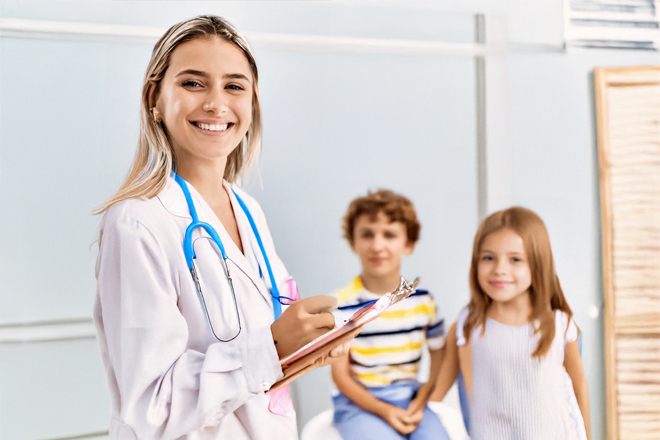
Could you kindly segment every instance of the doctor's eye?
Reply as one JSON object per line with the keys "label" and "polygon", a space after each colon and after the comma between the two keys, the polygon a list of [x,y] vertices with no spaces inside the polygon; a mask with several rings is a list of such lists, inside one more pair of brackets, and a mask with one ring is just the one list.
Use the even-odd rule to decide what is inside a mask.
{"label": "doctor's eye", "polygon": [[239,84],[232,83],[227,85],[226,88],[233,91],[241,91],[245,90],[245,88]]}
{"label": "doctor's eye", "polygon": [[193,80],[185,80],[182,84],[183,87],[188,88],[198,88],[202,87],[202,84],[197,81]]}

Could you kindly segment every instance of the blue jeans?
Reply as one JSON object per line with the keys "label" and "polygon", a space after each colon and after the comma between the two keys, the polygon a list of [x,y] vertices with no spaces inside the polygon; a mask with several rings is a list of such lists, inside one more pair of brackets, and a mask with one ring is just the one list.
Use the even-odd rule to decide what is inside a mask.
{"label": "blue jeans", "polygon": [[[376,415],[362,409],[341,393],[333,397],[334,407],[334,423],[344,440],[367,440],[371,439],[380,440],[450,440],[448,435],[438,416],[427,407],[422,421],[415,431],[407,435],[400,434],[383,419]],[[407,382],[396,382],[390,385],[382,387],[374,387],[368,389],[375,397],[390,404],[406,409],[416,394],[420,384],[416,382],[411,381]]]}

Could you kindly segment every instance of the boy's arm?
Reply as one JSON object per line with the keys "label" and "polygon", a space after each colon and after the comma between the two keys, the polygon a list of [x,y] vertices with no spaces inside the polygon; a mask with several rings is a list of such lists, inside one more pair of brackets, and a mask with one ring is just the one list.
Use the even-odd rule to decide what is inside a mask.
{"label": "boy's arm", "polygon": [[366,411],[370,412],[377,415],[383,419],[400,433],[405,435],[411,433],[417,427],[407,423],[404,419],[407,415],[406,411],[401,408],[391,405],[375,397],[352,377],[350,366],[349,355],[347,354],[331,365],[332,378],[339,391],[358,406]]}
{"label": "boy's arm", "polygon": [[565,349],[564,362],[564,366],[571,379],[579,407],[582,414],[588,439],[591,439],[590,422],[590,410],[588,386],[584,371],[577,340],[568,343]]}
{"label": "boy's arm", "polygon": [[456,323],[453,323],[447,335],[444,358],[435,384],[435,388],[428,399],[431,401],[442,401],[449,390],[457,378],[459,370],[459,363],[456,333]]}

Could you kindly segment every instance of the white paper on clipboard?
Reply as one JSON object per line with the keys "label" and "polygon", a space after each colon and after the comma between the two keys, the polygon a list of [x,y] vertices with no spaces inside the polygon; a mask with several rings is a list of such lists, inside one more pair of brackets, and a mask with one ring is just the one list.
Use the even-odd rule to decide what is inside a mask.
{"label": "white paper on clipboard", "polygon": [[376,318],[388,308],[406,298],[415,291],[419,281],[417,277],[411,284],[402,277],[399,286],[392,292],[386,294],[356,311],[345,323],[319,337],[288,356],[280,360],[284,377],[271,388],[277,388],[312,370],[335,348],[357,336],[363,326]]}

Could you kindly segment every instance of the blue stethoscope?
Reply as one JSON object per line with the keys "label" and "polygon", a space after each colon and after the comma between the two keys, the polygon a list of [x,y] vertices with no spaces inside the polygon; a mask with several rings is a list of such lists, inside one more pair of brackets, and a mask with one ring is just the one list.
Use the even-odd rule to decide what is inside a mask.
{"label": "blue stethoscope", "polygon": [[[186,183],[178,174],[174,173],[174,178],[184,193],[192,220],[186,230],[183,243],[183,248],[187,264],[192,276],[206,318],[216,339],[222,342],[228,342],[236,338],[241,332],[240,316],[232,280],[227,262],[228,258],[223,244],[216,230],[209,224],[199,220],[191,195]],[[238,322],[238,332],[229,339],[221,339],[216,333],[210,318],[197,273],[192,260],[197,258],[194,251],[192,238],[193,232],[196,228],[203,228],[219,248],[222,258],[222,263],[230,288]],[[253,218],[246,204],[232,188],[233,193],[246,216],[257,241],[265,263],[271,287],[270,291],[274,312],[274,318],[277,319],[282,313],[282,300],[292,301],[291,299],[280,295],[266,251]],[[262,274],[261,267],[259,267],[260,276]]]}

